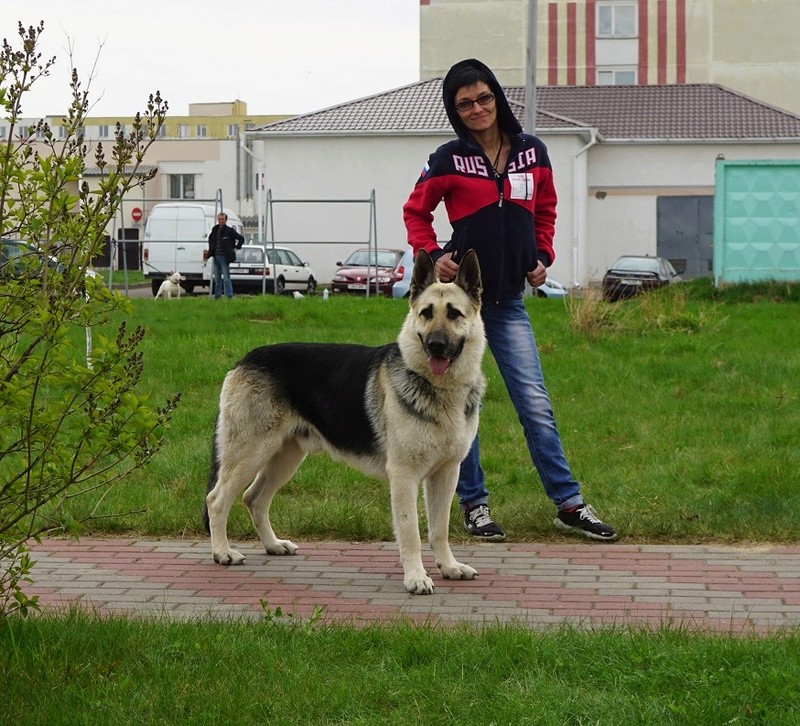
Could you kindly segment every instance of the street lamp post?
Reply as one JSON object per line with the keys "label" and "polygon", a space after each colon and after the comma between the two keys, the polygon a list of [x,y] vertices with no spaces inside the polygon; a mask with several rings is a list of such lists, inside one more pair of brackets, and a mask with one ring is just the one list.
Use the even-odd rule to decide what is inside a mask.
{"label": "street lamp post", "polygon": [[526,80],[525,85],[525,110],[523,127],[528,134],[535,134],[536,130],[536,74],[537,52],[537,0],[528,0],[528,23]]}

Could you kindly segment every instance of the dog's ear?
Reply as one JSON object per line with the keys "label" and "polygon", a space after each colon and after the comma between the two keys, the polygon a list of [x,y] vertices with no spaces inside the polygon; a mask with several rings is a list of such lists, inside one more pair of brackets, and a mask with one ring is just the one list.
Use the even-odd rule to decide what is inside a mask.
{"label": "dog's ear", "polygon": [[459,264],[459,268],[455,283],[460,287],[479,305],[481,301],[482,289],[482,284],[481,273],[477,255],[473,249],[469,249]]}
{"label": "dog's ear", "polygon": [[411,303],[430,285],[436,281],[434,270],[434,264],[429,254],[423,248],[416,253],[412,278],[409,290],[409,296]]}

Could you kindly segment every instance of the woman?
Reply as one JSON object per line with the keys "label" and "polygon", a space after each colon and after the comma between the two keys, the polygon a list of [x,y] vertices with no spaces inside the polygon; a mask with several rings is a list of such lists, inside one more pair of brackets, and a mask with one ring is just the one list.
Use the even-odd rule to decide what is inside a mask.
{"label": "woman", "polygon": [[[455,279],[459,261],[467,250],[474,249],[478,254],[484,287],[482,313],[488,342],[523,427],[530,455],[548,496],[556,506],[555,527],[607,542],[618,538],[616,531],[597,517],[593,509],[586,504],[567,464],[545,385],[533,332],[523,301],[525,281],[535,288],[546,280],[546,268],[554,262],[553,241],[557,198],[547,149],[538,137],[523,133],[493,72],[478,60],[470,59],[454,64],[443,81],[443,103],[458,139],[444,144],[431,155],[403,210],[409,243],[415,252],[424,248],[434,259],[438,278],[446,282]],[[506,535],[491,516],[477,436],[461,468],[457,491],[464,514],[464,526],[472,536],[487,541],[502,541]],[[442,251],[437,244],[432,212],[443,199],[454,234]]]}

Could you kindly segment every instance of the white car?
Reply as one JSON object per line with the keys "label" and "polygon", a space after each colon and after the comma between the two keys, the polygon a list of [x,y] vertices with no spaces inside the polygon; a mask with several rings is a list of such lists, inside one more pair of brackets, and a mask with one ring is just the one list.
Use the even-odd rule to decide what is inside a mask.
{"label": "white car", "polygon": [[236,262],[230,263],[231,280],[235,291],[257,293],[264,291],[279,294],[292,291],[313,293],[317,285],[316,277],[309,263],[304,261],[290,248],[266,245],[266,263],[264,254],[265,248],[259,245],[243,245],[236,253]]}
{"label": "white car", "polygon": [[[408,296],[409,292],[410,283],[413,271],[413,260],[411,250],[407,250],[400,262],[400,267],[403,267],[404,271],[403,277],[392,285],[392,298],[404,298]],[[553,278],[547,278],[545,282],[536,288],[534,293],[537,297],[556,298],[566,297],[569,293],[564,286]]]}
{"label": "white car", "polygon": [[536,297],[557,298],[562,298],[568,295],[567,289],[559,282],[553,278],[547,277],[544,283],[534,289]]}

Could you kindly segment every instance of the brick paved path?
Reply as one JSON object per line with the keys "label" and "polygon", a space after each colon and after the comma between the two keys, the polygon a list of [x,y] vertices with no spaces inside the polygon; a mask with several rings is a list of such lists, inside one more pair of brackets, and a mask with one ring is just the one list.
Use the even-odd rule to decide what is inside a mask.
{"label": "brick paved path", "polygon": [[321,609],[322,621],[368,622],[398,620],[439,624],[515,622],[538,628],[567,623],[582,627],[609,625],[675,626],[729,632],[763,632],[800,626],[800,546],[758,546],[750,548],[611,544],[455,544],[455,557],[475,567],[481,575],[474,581],[445,581],[436,572],[429,548],[424,550],[424,560],[437,588],[432,596],[414,596],[405,592],[395,543],[302,542],[296,557],[267,557],[254,541],[238,548],[248,557],[244,566],[225,568],[212,563],[208,541],[84,539],[78,541],[51,539],[32,545],[33,581],[24,591],[38,595],[45,611],[76,605],[103,613],[146,614],[181,619],[207,617],[264,617],[263,599],[271,612],[280,607],[284,614],[305,619]]}

